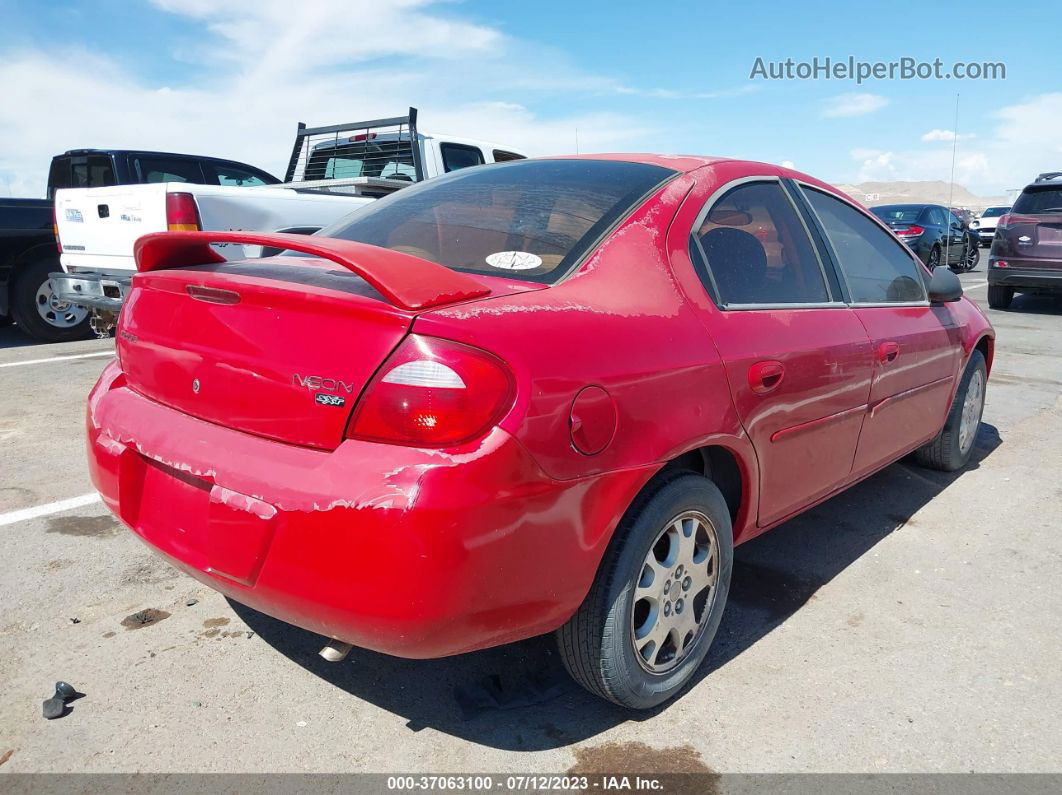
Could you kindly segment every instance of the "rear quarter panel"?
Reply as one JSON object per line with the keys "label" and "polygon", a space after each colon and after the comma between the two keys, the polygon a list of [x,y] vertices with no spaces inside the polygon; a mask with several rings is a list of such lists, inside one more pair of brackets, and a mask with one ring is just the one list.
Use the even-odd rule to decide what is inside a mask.
{"label": "rear quarter panel", "polygon": [[[718,352],[671,274],[664,242],[667,228],[694,181],[687,176],[676,177],[623,222],[570,278],[551,288],[434,311],[416,318],[414,331],[456,340],[489,350],[510,363],[518,383],[517,403],[501,424],[523,444],[549,476],[563,480],[664,462],[687,450],[707,444],[721,444],[734,450],[741,462],[754,471],[752,455],[736,414]],[[600,386],[610,394],[616,406],[616,427],[607,448],[595,455],[585,455],[573,447],[568,420],[575,395],[586,386]],[[619,509],[619,515],[652,473],[651,468]]]}

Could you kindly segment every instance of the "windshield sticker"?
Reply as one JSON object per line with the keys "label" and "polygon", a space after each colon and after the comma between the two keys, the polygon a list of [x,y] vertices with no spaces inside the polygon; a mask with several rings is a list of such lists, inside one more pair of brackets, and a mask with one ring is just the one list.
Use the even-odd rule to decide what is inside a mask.
{"label": "windshield sticker", "polygon": [[528,270],[542,267],[542,259],[533,253],[518,251],[503,251],[490,254],[485,259],[487,264],[496,268],[510,270]]}

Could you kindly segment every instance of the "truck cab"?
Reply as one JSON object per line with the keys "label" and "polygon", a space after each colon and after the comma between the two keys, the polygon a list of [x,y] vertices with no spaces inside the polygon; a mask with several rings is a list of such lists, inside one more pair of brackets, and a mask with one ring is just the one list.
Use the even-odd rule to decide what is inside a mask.
{"label": "truck cab", "polygon": [[76,149],[54,156],[49,169],[46,199],[0,198],[0,325],[14,321],[28,334],[43,342],[61,342],[87,336],[90,324],[89,308],[63,299],[52,290],[50,274],[60,269],[60,251],[56,237],[57,221],[54,214],[54,201],[58,191],[73,189],[113,189],[117,186],[146,183],[183,183],[221,186],[270,185],[279,183],[279,179],[265,171],[241,162],[204,156],[142,150]]}

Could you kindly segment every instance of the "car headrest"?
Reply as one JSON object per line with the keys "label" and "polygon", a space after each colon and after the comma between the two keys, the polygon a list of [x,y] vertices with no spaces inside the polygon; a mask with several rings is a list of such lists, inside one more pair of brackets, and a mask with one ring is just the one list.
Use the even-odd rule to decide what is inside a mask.
{"label": "car headrest", "polygon": [[709,231],[701,239],[709,265],[722,294],[719,298],[728,303],[755,303],[762,300],[761,294],[767,271],[767,257],[764,247],[756,237],[745,231],[729,227],[719,227]]}

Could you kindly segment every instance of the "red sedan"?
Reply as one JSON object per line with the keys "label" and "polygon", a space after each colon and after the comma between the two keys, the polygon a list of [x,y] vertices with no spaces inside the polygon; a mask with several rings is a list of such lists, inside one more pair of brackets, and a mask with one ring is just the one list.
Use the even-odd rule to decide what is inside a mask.
{"label": "red sedan", "polygon": [[[464,170],[401,190],[314,236],[179,232],[146,236],[137,243],[138,273],[119,325],[116,362],[106,369],[88,400],[88,447],[93,481],[115,515],[172,564],[241,603],[344,643],[416,659],[449,655],[555,631],[568,670],[588,690],[622,705],[642,709],[664,702],[688,682],[712,643],[727,599],[734,548],[910,453],[929,466],[953,471],[966,463],[973,448],[993,352],[993,329],[946,268],[930,273],[878,220],[837,190],[804,174],[762,163],[696,157],[611,155],[519,161]],[[226,263],[209,244],[243,241],[287,249],[281,256]]]}

